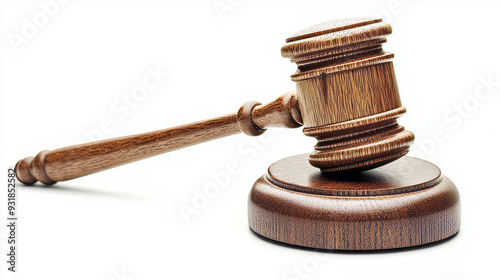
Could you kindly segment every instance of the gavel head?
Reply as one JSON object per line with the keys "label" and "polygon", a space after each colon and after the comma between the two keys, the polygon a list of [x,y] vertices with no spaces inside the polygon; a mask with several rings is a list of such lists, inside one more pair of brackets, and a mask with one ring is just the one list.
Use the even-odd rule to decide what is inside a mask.
{"label": "gavel head", "polygon": [[395,55],[382,51],[382,45],[391,31],[390,25],[378,19],[360,18],[353,18],[327,22],[310,27],[289,37],[281,50],[282,55],[298,65],[298,70],[291,77],[297,87],[297,95],[304,126],[304,134],[317,138],[318,142],[313,153],[309,157],[310,163],[325,173],[369,169],[386,164],[407,154],[415,136],[398,124],[397,120],[406,110],[401,104],[392,61]]}

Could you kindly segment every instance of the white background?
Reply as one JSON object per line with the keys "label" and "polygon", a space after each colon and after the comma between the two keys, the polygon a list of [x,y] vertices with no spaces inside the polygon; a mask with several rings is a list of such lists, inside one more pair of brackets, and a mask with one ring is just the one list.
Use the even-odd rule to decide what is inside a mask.
{"label": "white background", "polygon": [[[249,230],[247,222],[247,195],[253,183],[272,162],[285,157],[311,151],[315,141],[303,135],[301,130],[275,130],[259,139],[238,135],[170,153],[50,187],[18,187],[18,260],[16,273],[7,272],[5,264],[7,228],[2,217],[1,236],[1,273],[12,279],[403,279],[492,279],[498,276],[498,198],[500,191],[498,177],[500,84],[498,30],[500,5],[492,1],[258,1],[68,1],[26,37],[21,33],[34,16],[42,20],[44,11],[38,1],[13,1],[2,1],[0,8],[0,88],[2,185],[6,182],[7,168],[23,157],[89,140],[87,136],[110,138],[154,130],[234,112],[247,100],[270,101],[295,86],[289,78],[296,66],[280,56],[280,49],[287,36],[312,25],[333,19],[362,16],[381,17],[392,25],[393,31],[383,49],[395,53],[395,66],[402,102],[409,112],[399,121],[418,137],[411,152],[436,164],[459,188],[462,200],[462,229],[456,237],[439,245],[408,250],[368,254],[328,253],[276,245],[259,238]],[[227,163],[239,165],[239,174],[230,176],[228,184],[195,215],[183,218],[179,206],[190,206],[197,193],[214,180],[210,174],[225,172]],[[133,108],[123,102],[148,74],[147,67],[170,73],[141,100],[134,101]],[[0,214],[6,215],[6,186],[2,186]],[[293,275],[294,266],[306,271],[304,275]],[[493,80],[493,86],[485,87],[484,80]],[[100,122],[108,123],[103,132]]]}

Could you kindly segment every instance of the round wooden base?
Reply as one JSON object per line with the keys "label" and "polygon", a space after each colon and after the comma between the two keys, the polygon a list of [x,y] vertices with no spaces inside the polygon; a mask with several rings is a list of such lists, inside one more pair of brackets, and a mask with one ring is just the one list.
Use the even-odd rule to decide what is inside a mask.
{"label": "round wooden base", "polygon": [[249,226],[255,232],[270,239],[289,244],[322,249],[347,250],[366,250],[389,249],[415,246],[438,241],[456,234],[460,226],[460,210],[459,193],[452,181],[442,175],[438,167],[426,161],[407,156],[381,167],[363,172],[326,175],[308,164],[308,155],[304,154],[280,160],[270,166],[267,174],[257,180],[249,194]]}

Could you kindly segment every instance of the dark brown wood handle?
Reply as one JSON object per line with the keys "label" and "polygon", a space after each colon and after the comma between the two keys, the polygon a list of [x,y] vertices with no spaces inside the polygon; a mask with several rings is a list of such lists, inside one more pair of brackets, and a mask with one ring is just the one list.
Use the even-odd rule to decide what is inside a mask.
{"label": "dark brown wood handle", "polygon": [[239,109],[238,113],[231,114],[216,118],[175,127],[136,135],[122,137],[62,148],[51,151],[42,151],[35,157],[28,157],[19,161],[14,168],[18,180],[25,184],[32,184],[39,181],[45,184],[53,184],[59,181],[69,180],[146,158],[207,141],[243,132],[249,135],[256,136],[261,134],[269,127],[285,127],[294,128],[302,125],[302,120],[297,100],[294,93],[287,93],[269,104],[263,105],[254,101],[247,102]]}

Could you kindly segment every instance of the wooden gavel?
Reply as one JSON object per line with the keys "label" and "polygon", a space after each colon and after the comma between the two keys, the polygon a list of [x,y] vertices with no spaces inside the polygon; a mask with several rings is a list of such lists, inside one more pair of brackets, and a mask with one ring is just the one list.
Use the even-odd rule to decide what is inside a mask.
{"label": "wooden gavel", "polygon": [[325,173],[371,169],[393,161],[405,155],[414,139],[413,134],[397,124],[397,120],[405,111],[401,104],[392,62],[393,54],[384,52],[382,46],[392,27],[378,19],[354,18],[346,20],[335,21],[312,27],[289,37],[281,50],[282,55],[298,65],[298,71],[291,76],[297,87],[297,94],[286,94],[265,106],[253,101],[245,103],[238,112],[217,118],[152,132],[66,147],[51,151],[42,151],[35,157],[28,157],[19,161],[15,167],[16,176],[23,184],[32,184],[38,181],[49,184],[72,179],[170,151],[241,132],[253,136],[261,135],[268,127],[285,127],[294,128],[304,125],[304,134],[317,138],[318,142],[309,158],[310,163]]}

